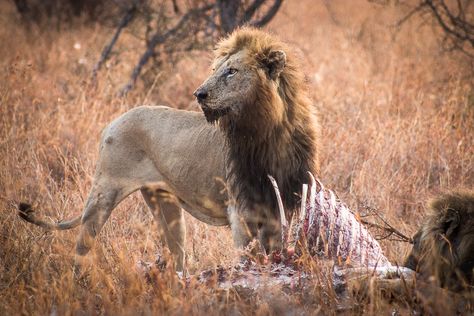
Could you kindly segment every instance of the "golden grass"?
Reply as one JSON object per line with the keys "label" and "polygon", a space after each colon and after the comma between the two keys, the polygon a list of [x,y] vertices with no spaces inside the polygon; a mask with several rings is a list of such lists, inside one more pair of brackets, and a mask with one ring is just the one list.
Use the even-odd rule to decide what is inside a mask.
{"label": "golden grass", "polygon": [[[138,41],[126,33],[121,39],[114,55],[100,74],[97,89],[87,85],[91,70],[111,32],[100,26],[78,27],[70,31],[24,32],[9,2],[0,5],[2,12],[8,12],[0,20],[0,64],[2,71],[0,89],[0,314],[155,314],[164,312],[172,314],[220,314],[224,313],[269,314],[292,311],[297,312],[333,314],[340,305],[319,267],[313,265],[322,286],[289,296],[264,294],[247,298],[241,295],[195,284],[185,286],[170,269],[157,273],[149,283],[136,268],[137,260],[153,261],[161,246],[157,228],[140,196],[134,194],[116,209],[101,233],[91,258],[95,264],[88,282],[77,285],[72,279],[71,268],[76,231],[47,233],[21,221],[12,202],[24,201],[33,202],[40,212],[54,220],[68,218],[80,212],[91,183],[100,131],[110,120],[136,105],[144,103],[165,104],[182,108],[197,109],[191,93],[208,74],[209,53],[195,53],[182,59],[171,72],[164,70],[151,78],[156,81],[153,90],[139,86],[127,99],[118,98],[115,93],[127,79],[140,51]],[[322,178],[325,184],[334,189],[351,208],[363,210],[363,204],[375,207],[395,226],[408,234],[413,233],[424,218],[426,199],[441,191],[458,187],[474,188],[474,91],[471,71],[461,55],[442,53],[439,47],[437,30],[429,22],[416,18],[408,22],[396,34],[389,26],[402,16],[403,10],[356,2],[337,1],[328,6],[308,0],[288,2],[268,28],[300,50],[314,101],[320,112],[323,129]],[[210,227],[188,216],[187,260],[190,273],[236,262],[229,229]],[[369,302],[350,301],[358,311],[376,314],[397,309],[406,314],[412,307],[383,300],[374,294]],[[382,245],[392,262],[401,262],[410,247],[406,244],[384,241]],[[444,307],[436,303],[436,308],[441,312]],[[433,304],[434,298],[425,304]]]}

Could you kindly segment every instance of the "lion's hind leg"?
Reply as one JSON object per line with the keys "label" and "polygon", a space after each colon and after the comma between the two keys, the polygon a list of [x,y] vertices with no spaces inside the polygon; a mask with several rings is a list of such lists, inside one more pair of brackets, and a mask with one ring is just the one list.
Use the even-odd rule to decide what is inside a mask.
{"label": "lion's hind leg", "polygon": [[100,232],[103,226],[109,217],[113,209],[126,197],[138,189],[138,186],[126,185],[120,185],[120,179],[110,179],[103,177],[95,182],[91,190],[83,211],[81,229],[76,244],[76,254],[74,271],[78,277],[81,272],[81,267],[85,261],[84,257],[91,249],[94,243],[95,238]]}
{"label": "lion's hind leg", "polygon": [[151,185],[146,188],[141,190],[142,194],[154,217],[157,222],[163,230],[165,240],[168,247],[176,261],[176,271],[184,271],[185,255],[184,245],[185,241],[186,229],[184,217],[184,213],[176,197],[165,188],[158,185]]}

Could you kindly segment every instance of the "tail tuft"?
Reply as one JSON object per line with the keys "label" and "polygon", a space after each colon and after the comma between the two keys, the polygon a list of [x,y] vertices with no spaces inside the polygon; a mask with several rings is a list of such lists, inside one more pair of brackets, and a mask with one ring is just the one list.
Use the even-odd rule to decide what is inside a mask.
{"label": "tail tuft", "polygon": [[27,203],[20,202],[18,206],[19,212],[19,216],[24,220],[28,221],[30,220],[30,216],[34,211],[31,205]]}

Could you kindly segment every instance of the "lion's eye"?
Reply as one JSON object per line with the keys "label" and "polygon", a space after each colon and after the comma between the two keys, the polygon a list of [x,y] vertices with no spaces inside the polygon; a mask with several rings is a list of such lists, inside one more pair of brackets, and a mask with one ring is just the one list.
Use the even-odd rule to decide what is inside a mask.
{"label": "lion's eye", "polygon": [[229,68],[226,73],[227,77],[230,77],[236,74],[237,73],[237,69],[231,68]]}

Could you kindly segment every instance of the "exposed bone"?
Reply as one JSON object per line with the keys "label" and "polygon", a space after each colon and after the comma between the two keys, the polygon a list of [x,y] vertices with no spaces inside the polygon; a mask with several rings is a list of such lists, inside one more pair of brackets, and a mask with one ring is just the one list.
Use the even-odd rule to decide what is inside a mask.
{"label": "exposed bone", "polygon": [[[307,247],[311,254],[326,257],[332,259],[338,264],[349,264],[353,266],[366,266],[373,267],[392,266],[384,255],[379,243],[370,234],[357,218],[355,214],[343,203],[337,198],[334,192],[325,188],[317,179],[321,189],[316,194],[314,198],[310,196],[309,207],[307,211],[304,230],[307,238]],[[316,187],[313,183],[312,190]]]}
{"label": "exposed bone", "polygon": [[241,292],[253,292],[262,288],[280,286],[280,287],[293,290],[304,285],[309,285],[312,278],[310,274],[303,272],[297,270],[291,266],[282,263],[263,266],[252,262],[244,264],[240,264],[231,268],[218,267],[215,269],[206,270],[202,272],[197,276],[197,280],[202,283],[208,284],[214,282],[216,286],[222,289],[235,289]]}
{"label": "exposed bone", "polygon": [[[392,266],[384,255],[379,243],[367,230],[348,207],[338,199],[333,191],[324,187],[321,182],[310,175],[312,183],[309,201],[307,201],[308,186],[304,184],[302,190],[302,203],[299,215],[295,212],[292,217],[288,227],[276,180],[270,176],[269,177],[274,187],[278,201],[282,225],[283,244],[287,253],[292,254],[300,237],[300,232],[302,227],[307,240],[307,248],[311,254],[320,256],[334,260],[339,265],[379,267]],[[318,193],[316,183],[321,187]]]}
{"label": "exposed bone", "polygon": [[278,186],[276,181],[271,175],[267,175],[272,184],[276,195],[279,211],[280,215],[281,227],[281,231],[282,245],[283,249],[282,250],[286,249],[287,245],[288,227],[288,223],[286,218],[284,209],[283,204]]}
{"label": "exposed bone", "polygon": [[[309,203],[310,210],[314,210],[316,201],[316,197],[317,189],[316,181],[312,173],[310,172],[308,172],[309,176],[310,176],[311,182],[310,205]],[[313,218],[310,217],[309,221],[310,225],[314,220],[314,216],[315,212],[313,212]]]}
{"label": "exposed bone", "polygon": [[305,220],[307,211],[306,206],[308,186],[307,184],[303,184],[302,193],[301,207],[298,215],[295,211],[292,217],[290,224],[289,236],[288,237],[288,248],[287,250],[289,254],[293,254],[295,250],[297,243],[300,237],[300,233],[304,225]]}
{"label": "exposed bone", "polygon": [[[298,215],[296,211],[288,224],[276,181],[273,177],[269,176],[276,194],[281,218],[283,246],[288,248],[283,249],[283,253],[293,255],[285,260],[271,263],[267,265],[261,265],[249,260],[236,266],[227,268],[221,267],[204,271],[195,277],[200,283],[213,284],[219,288],[251,291],[255,291],[262,287],[275,286],[292,289],[315,285],[315,276],[295,264],[299,252],[291,252],[292,247],[300,245],[306,248],[312,256],[330,260],[334,263],[333,270],[333,285],[337,293],[342,294],[351,283],[358,282],[369,284],[374,278],[399,287],[408,281],[412,282],[414,278],[414,272],[409,269],[393,266],[384,255],[379,244],[370,234],[348,207],[337,198],[334,192],[324,187],[321,182],[310,175],[311,181],[310,193],[308,202],[308,185],[304,186],[302,192],[302,206]],[[305,234],[307,242],[297,244],[301,232]],[[140,263],[141,270],[147,271],[151,270],[150,265]]]}
{"label": "exposed bone", "polygon": [[[355,288],[359,291],[367,291],[374,284],[382,288],[387,292],[394,292],[400,295],[407,295],[409,289],[415,287],[415,272],[407,268],[394,266],[373,268],[364,267],[341,269],[334,267],[332,274],[332,284],[320,283],[317,276],[307,271],[301,271],[297,266],[286,263],[273,263],[269,265],[261,265],[251,261],[247,261],[232,267],[225,267],[219,266],[213,269],[207,269],[195,275],[185,277],[181,274],[177,274],[188,286],[193,282],[204,284],[209,287],[227,290],[232,289],[247,297],[255,295],[267,289],[279,289],[293,293],[312,289],[316,286],[321,286],[327,290],[332,287],[338,297],[345,298]],[[136,266],[145,276],[148,281],[152,280],[155,271],[164,271],[167,265],[160,260],[153,263],[139,261]]]}

